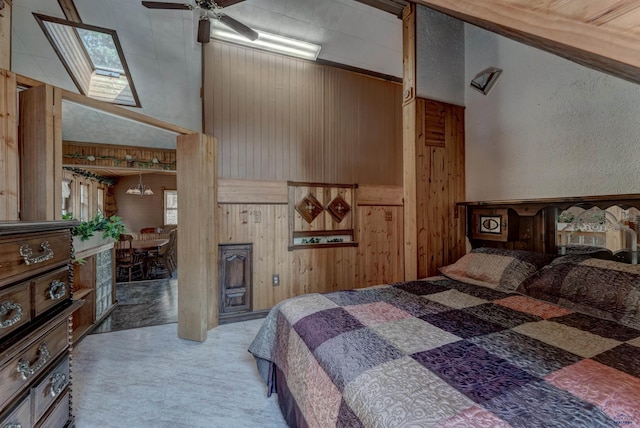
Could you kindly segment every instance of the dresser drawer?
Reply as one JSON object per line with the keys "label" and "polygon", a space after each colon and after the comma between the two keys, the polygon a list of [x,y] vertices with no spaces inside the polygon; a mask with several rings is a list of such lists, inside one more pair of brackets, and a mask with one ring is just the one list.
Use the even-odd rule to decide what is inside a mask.
{"label": "dresser drawer", "polygon": [[28,323],[31,319],[31,309],[30,284],[26,282],[12,287],[0,290],[0,338],[1,338],[21,326]]}
{"label": "dresser drawer", "polygon": [[67,264],[70,257],[70,230],[62,230],[61,231],[25,234],[17,236],[10,235],[0,239],[0,285],[40,273],[53,267]]}
{"label": "dresser drawer", "polygon": [[67,356],[55,367],[33,388],[31,393],[34,404],[34,419],[39,420],[44,414],[50,406],[64,391],[69,382],[69,360]]}
{"label": "dresser drawer", "polygon": [[55,407],[46,417],[46,418],[35,425],[38,428],[60,428],[65,426],[70,419],[70,390],[68,389],[60,400],[56,402]]}
{"label": "dresser drawer", "polygon": [[34,285],[33,290],[34,294],[35,314],[36,317],[57,304],[62,302],[70,296],[68,267],[65,267],[51,273],[37,278],[32,281]]}
{"label": "dresser drawer", "polygon": [[22,400],[18,406],[5,416],[0,417],[0,428],[11,427],[11,426],[15,427],[19,426],[23,428],[32,427],[31,418],[31,396],[29,395]]}
{"label": "dresser drawer", "polygon": [[60,353],[68,347],[68,321],[66,318],[58,324],[42,337],[33,343],[13,358],[0,368],[0,402],[0,407],[5,406],[15,394],[46,370]]}

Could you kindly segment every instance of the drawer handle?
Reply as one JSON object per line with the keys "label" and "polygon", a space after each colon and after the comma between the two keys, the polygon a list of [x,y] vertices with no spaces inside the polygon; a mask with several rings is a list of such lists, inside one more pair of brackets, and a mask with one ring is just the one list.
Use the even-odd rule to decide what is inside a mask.
{"label": "drawer handle", "polygon": [[20,254],[23,258],[27,266],[47,261],[54,257],[54,253],[50,246],[49,242],[45,240],[41,244],[40,248],[43,254],[37,256],[33,256],[33,251],[31,247],[27,244],[22,245],[20,248]]}
{"label": "drawer handle", "polygon": [[23,380],[27,380],[46,364],[50,357],[50,353],[46,346],[46,343],[42,343],[39,347],[38,352],[40,354],[38,360],[31,366],[30,362],[24,358],[19,360],[17,370],[20,373]]}
{"label": "drawer handle", "polygon": [[0,329],[8,328],[16,324],[21,319],[23,314],[23,310],[22,306],[18,303],[13,302],[9,301],[4,301],[0,306],[0,317],[4,317],[6,315],[11,311],[16,310],[16,314],[9,318],[0,322]]}
{"label": "drawer handle", "polygon": [[63,390],[67,383],[67,377],[65,373],[55,372],[51,378],[50,395],[53,397],[55,397]]}
{"label": "drawer handle", "polygon": [[51,284],[49,290],[49,296],[52,300],[56,300],[61,298],[66,295],[66,285],[65,283],[61,281],[56,279]]}

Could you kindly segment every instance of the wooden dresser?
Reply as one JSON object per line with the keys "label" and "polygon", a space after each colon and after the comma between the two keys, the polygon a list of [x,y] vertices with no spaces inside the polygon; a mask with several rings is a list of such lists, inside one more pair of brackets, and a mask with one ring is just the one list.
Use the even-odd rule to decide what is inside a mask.
{"label": "wooden dresser", "polygon": [[70,367],[71,314],[82,302],[72,302],[71,249],[71,239],[70,228],[78,223],[68,221],[0,223],[0,427],[22,428],[31,427],[56,427],[72,426]]}

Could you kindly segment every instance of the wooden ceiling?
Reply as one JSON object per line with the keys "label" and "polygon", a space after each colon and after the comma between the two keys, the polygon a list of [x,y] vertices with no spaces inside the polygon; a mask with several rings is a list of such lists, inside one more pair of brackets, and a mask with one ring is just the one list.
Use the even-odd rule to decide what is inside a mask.
{"label": "wooden ceiling", "polygon": [[413,0],[417,3],[502,35],[550,52],[586,66],[605,72],[636,83],[640,83],[640,0],[427,0]]}

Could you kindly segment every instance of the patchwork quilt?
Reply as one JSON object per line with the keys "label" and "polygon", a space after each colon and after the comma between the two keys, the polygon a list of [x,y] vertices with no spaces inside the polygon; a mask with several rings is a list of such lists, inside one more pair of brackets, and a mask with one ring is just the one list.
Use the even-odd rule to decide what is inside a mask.
{"label": "patchwork quilt", "polygon": [[640,330],[591,316],[512,292],[506,292],[441,277],[362,289],[322,294],[310,294],[287,300],[273,308],[249,350],[259,361],[266,360],[272,366],[267,380],[271,385],[275,380],[281,406],[288,401],[285,415],[290,425],[304,427],[606,427],[640,427]]}

